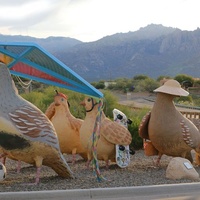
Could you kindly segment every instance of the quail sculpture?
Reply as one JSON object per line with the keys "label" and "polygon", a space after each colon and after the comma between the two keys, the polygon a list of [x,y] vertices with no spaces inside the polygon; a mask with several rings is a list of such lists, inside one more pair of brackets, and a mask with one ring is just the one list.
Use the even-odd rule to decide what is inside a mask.
{"label": "quail sculpture", "polygon": [[52,168],[59,176],[67,178],[74,178],[73,174],[63,156],[60,151],[60,149],[56,132],[52,124],[45,114],[41,111],[35,106],[31,103],[24,99],[16,92],[16,88],[14,82],[13,82],[8,68],[4,63],[0,63],[0,121],[0,146],[5,154],[16,159],[36,166],[37,170],[35,184],[39,183],[40,174],[41,166],[45,165]]}
{"label": "quail sculpture", "polygon": [[[128,145],[132,142],[132,137],[129,131],[123,126],[113,121],[106,117],[103,111],[102,111],[100,127],[100,137],[97,144],[97,156],[98,160],[103,160],[106,162],[106,166],[108,169],[109,165],[109,160],[114,161],[115,161],[116,152],[115,149],[115,145],[117,144],[124,145]],[[80,136],[81,142],[83,146],[87,151],[88,159],[88,161],[91,161],[92,159],[91,147],[92,143],[91,137],[93,130],[98,110],[98,103],[94,98],[90,97],[85,97],[84,101],[80,103],[85,107],[86,112],[86,116],[80,130]]]}
{"label": "quail sculpture", "polygon": [[157,162],[158,164],[160,159],[163,154],[170,156],[177,157],[182,157],[194,162],[191,154],[191,150],[199,151],[200,141],[200,135],[199,131],[195,125],[188,119],[181,114],[177,109],[173,101],[175,97],[183,96],[187,96],[189,94],[186,90],[182,89],[178,81],[170,79],[161,86],[153,91],[157,93],[155,102],[151,111],[143,120],[140,125],[139,133],[142,138],[149,139],[152,143],[156,150],[158,150],[159,157]]}
{"label": "quail sculpture", "polygon": [[74,164],[76,160],[76,154],[80,154],[84,159],[87,159],[87,154],[82,145],[80,141],[80,128],[83,122],[83,120],[77,118],[72,115],[69,109],[70,105],[68,101],[68,96],[64,94],[59,92],[56,89],[56,94],[54,97],[54,102],[50,104],[45,113],[49,119],[50,119],[54,126],[57,133],[61,151],[62,153],[71,154],[72,154],[72,163]]}

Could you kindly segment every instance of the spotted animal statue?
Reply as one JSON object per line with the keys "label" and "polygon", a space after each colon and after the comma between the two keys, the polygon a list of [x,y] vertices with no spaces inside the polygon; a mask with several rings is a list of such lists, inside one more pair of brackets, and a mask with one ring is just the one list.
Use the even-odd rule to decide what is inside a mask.
{"label": "spotted animal statue", "polygon": [[54,126],[57,133],[61,151],[62,153],[71,154],[72,154],[72,163],[75,163],[76,159],[76,154],[80,154],[84,159],[87,159],[87,154],[82,145],[80,141],[80,133],[79,133],[81,125],[82,125],[83,121],[82,119],[79,119],[73,116],[70,111],[70,105],[68,101],[68,96],[62,93],[59,93],[56,89],[56,93],[54,97],[54,101],[47,109],[45,113],[49,119],[50,119]]}
{"label": "spotted animal statue", "polygon": [[51,168],[60,176],[66,178],[73,178],[74,176],[65,159],[61,153],[57,136],[54,126],[44,113],[31,103],[24,99],[17,93],[8,68],[4,63],[0,63],[0,105],[1,103],[0,112],[0,147],[7,156],[30,164],[36,166],[37,169],[35,183],[33,184],[38,184],[40,179],[40,173],[42,165],[45,165]]}

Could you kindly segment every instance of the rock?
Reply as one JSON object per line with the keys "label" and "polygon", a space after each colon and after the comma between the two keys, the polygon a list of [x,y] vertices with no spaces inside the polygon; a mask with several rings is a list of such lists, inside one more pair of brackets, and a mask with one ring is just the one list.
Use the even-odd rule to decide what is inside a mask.
{"label": "rock", "polygon": [[168,166],[166,170],[166,178],[173,179],[173,180],[178,179],[188,179],[195,180],[199,179],[199,175],[192,165],[190,161],[186,159],[179,157],[175,157],[173,158],[172,158],[168,165]]}

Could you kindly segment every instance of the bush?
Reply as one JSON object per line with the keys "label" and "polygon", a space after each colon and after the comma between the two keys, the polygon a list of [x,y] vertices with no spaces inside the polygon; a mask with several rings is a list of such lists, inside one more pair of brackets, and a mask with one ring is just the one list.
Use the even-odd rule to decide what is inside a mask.
{"label": "bush", "polygon": [[138,92],[144,92],[148,91],[149,92],[153,92],[153,90],[159,87],[159,83],[153,79],[149,78],[148,78],[138,81],[134,84],[135,86],[135,91]]}
{"label": "bush", "polygon": [[174,77],[175,81],[176,80],[182,85],[184,81],[188,81],[191,82],[192,86],[194,82],[194,81],[192,77],[185,74],[180,74]]}
{"label": "bush", "polygon": [[22,97],[33,104],[37,107],[42,111],[44,112],[46,108],[46,106],[44,102],[44,100],[46,97],[47,96],[43,93],[39,92],[33,92],[29,93],[26,94],[26,93],[21,94]]}
{"label": "bush", "polygon": [[195,106],[200,107],[200,98],[195,98],[193,101]]}
{"label": "bush", "polygon": [[140,110],[136,110],[130,109],[126,112],[125,110],[126,115],[132,120],[132,124],[131,125],[130,124],[128,128],[132,136],[132,141],[130,147],[136,149],[141,149],[143,146],[143,140],[139,135],[139,126],[144,115],[146,115],[146,113],[150,110],[145,108]]}
{"label": "bush", "polygon": [[113,112],[112,114],[113,109],[117,107],[118,103],[118,101],[117,97],[112,94],[111,92],[106,90],[107,91],[103,91],[104,97],[104,112],[106,116],[112,119],[113,117]]}
{"label": "bush", "polygon": [[190,95],[188,96],[183,96],[175,98],[174,102],[179,104],[188,105],[193,105],[193,100],[191,96]]}

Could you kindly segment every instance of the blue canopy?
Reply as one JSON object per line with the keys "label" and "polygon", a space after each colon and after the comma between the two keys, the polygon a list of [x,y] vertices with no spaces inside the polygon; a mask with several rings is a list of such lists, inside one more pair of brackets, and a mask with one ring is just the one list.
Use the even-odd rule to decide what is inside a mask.
{"label": "blue canopy", "polygon": [[0,42],[0,60],[7,64],[7,65],[10,70],[11,74],[33,80],[47,84],[56,86],[64,88],[91,96],[100,98],[103,97],[103,94],[89,83],[72,70],[59,60],[48,52],[35,43],[7,42]]}

